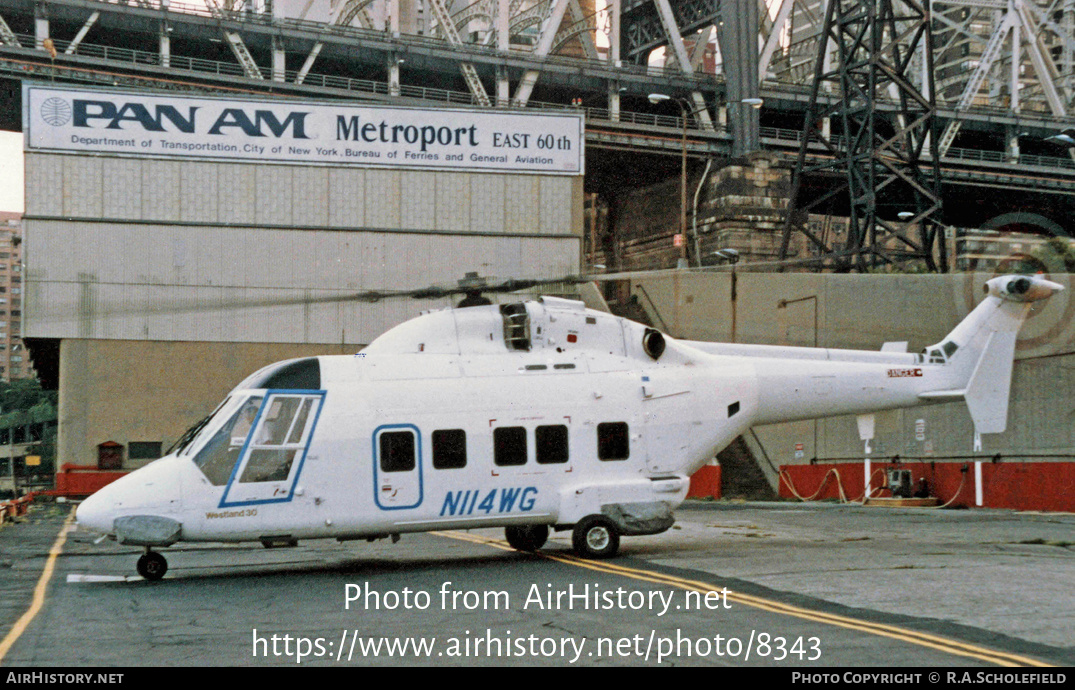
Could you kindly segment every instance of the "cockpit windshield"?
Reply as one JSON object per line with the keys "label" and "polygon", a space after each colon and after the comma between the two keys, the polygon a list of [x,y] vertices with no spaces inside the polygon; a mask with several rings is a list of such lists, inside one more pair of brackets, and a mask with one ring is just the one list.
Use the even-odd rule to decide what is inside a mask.
{"label": "cockpit windshield", "polygon": [[190,446],[200,433],[219,412],[227,406],[231,398],[229,397],[224,400],[211,414],[205,417],[193,425],[184,432],[177,441],[171,445],[164,455],[175,453],[178,454],[185,450]]}
{"label": "cockpit windshield", "polygon": [[[258,433],[287,433],[287,438],[275,438],[270,441],[258,437],[250,439],[256,452],[240,481],[267,481],[267,479],[251,479],[256,473],[254,467],[266,464],[261,446],[267,445],[277,449],[304,441],[312,409],[319,409],[321,380],[319,359],[315,357],[279,362],[266,366],[243,381],[213,413],[187,430],[169,451],[178,453],[198,451],[193,459],[215,486],[227,483],[254,424],[258,422],[265,394],[250,394],[259,389],[292,391],[296,395],[282,396],[272,394],[268,413],[260,423],[263,430]],[[296,453],[291,449],[283,453],[289,459],[273,464],[276,470],[260,476],[279,476],[282,466],[289,467]],[[276,432],[277,420],[287,417],[288,425],[282,431]],[[212,435],[208,442],[203,443],[207,433]],[[228,419],[221,424],[223,416]],[[301,391],[312,391],[308,395]]]}
{"label": "cockpit windshield", "polygon": [[225,421],[213,420],[202,434],[212,434],[195,452],[193,460],[214,486],[229,485],[225,498],[237,500],[260,499],[264,491],[250,486],[257,484],[269,486],[271,497],[278,497],[290,493],[290,486],[305,455],[324,397],[324,391],[286,390],[233,392],[232,402],[222,407],[219,414]]}
{"label": "cockpit windshield", "polygon": [[248,399],[236,409],[228,419],[194,457],[194,461],[214,486],[226,484],[239,457],[246,440],[256,420],[264,398],[260,396],[255,396]]}

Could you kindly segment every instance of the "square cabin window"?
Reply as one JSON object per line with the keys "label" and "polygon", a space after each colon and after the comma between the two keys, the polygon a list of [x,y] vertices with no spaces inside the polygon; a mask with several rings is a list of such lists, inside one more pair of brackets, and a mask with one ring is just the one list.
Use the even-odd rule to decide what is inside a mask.
{"label": "square cabin window", "polygon": [[463,429],[452,429],[450,430],[436,430],[432,432],[432,464],[435,469],[453,469],[465,467],[467,459],[466,452],[466,435]]}
{"label": "square cabin window", "polygon": [[517,466],[526,464],[527,458],[526,429],[522,427],[503,427],[494,429],[493,435],[494,447],[494,463],[499,466]]}
{"label": "square cabin window", "polygon": [[597,430],[598,442],[598,456],[600,460],[607,461],[626,460],[629,456],[628,424],[624,422],[607,422],[598,424]]}
{"label": "square cabin window", "polygon": [[568,428],[564,425],[537,426],[535,430],[536,459],[539,464],[559,464],[568,462]]}
{"label": "square cabin window", "polygon": [[392,472],[409,471],[415,469],[415,438],[412,431],[400,431],[390,432],[386,431],[379,436],[380,458],[380,467],[383,472]]}

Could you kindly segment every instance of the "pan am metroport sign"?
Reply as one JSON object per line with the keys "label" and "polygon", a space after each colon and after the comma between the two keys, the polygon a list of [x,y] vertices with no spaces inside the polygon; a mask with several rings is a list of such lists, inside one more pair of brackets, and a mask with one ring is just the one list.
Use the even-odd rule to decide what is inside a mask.
{"label": "pan am metroport sign", "polygon": [[26,150],[208,159],[217,160],[374,166],[514,173],[574,175],[583,174],[584,120],[580,113],[541,114],[455,109],[425,109],[375,105],[326,104],[283,100],[266,101],[62,88],[24,83],[23,92],[23,120]]}

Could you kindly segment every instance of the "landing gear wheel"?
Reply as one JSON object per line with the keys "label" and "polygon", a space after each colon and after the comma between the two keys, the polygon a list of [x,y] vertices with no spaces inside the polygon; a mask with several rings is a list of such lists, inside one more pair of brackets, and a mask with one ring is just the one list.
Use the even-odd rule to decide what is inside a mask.
{"label": "landing gear wheel", "polygon": [[138,573],[145,579],[151,581],[158,581],[164,576],[168,569],[167,561],[164,556],[156,552],[148,551],[139,558],[136,567]]}
{"label": "landing gear wheel", "polygon": [[519,525],[505,527],[505,534],[507,542],[514,548],[521,551],[535,551],[541,548],[547,541],[549,530],[547,525]]}
{"label": "landing gear wheel", "polygon": [[576,553],[581,557],[595,559],[605,559],[614,557],[618,551],[619,545],[619,532],[613,523],[608,519],[602,516],[590,516],[577,523],[573,531],[573,546]]}

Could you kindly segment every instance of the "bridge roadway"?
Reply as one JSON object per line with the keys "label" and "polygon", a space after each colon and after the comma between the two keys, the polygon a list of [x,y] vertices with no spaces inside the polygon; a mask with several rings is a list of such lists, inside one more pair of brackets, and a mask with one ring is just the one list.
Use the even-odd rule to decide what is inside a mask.
{"label": "bridge roadway", "polygon": [[[11,28],[19,46],[6,39],[0,46],[0,75],[12,95],[18,91],[16,82],[27,79],[148,88],[208,90],[312,98],[343,98],[426,106],[477,106],[460,75],[460,63],[470,63],[490,82],[498,70],[508,70],[514,80],[528,70],[540,70],[541,77],[529,108],[555,109],[576,108],[586,111],[587,147],[679,156],[685,146],[690,157],[729,157],[733,138],[720,118],[709,128],[693,118],[684,125],[676,107],[659,109],[645,99],[654,91],[684,98],[696,90],[710,103],[723,102],[724,86],[721,76],[625,63],[617,67],[605,61],[558,56],[536,57],[522,50],[502,51],[476,44],[455,44],[436,38],[236,12],[210,13],[204,5],[148,0],[131,5],[99,0],[0,0],[0,14]],[[1001,151],[952,147],[941,161],[948,184],[1024,189],[1068,196],[1075,194],[1075,161],[1058,147],[1012,158]],[[809,98],[808,86],[763,82],[761,146],[781,156],[793,157],[799,146],[800,131],[795,129]],[[1016,113],[1000,108],[976,107],[961,115],[966,130],[976,129],[1003,140],[1003,132],[1014,127],[1040,137],[1075,124],[1044,114]],[[261,78],[250,75],[220,40],[224,31],[236,32],[260,63],[272,62],[273,50],[284,50],[283,69],[263,69]],[[0,107],[0,129],[20,130],[21,110],[9,99],[6,107]],[[58,54],[53,58],[41,47],[41,16]],[[395,56],[402,59],[399,84],[391,82],[385,65]],[[94,12],[100,13],[89,32],[80,31]],[[317,62],[300,64],[318,44]],[[158,36],[166,31],[170,48],[163,53]],[[954,112],[939,110],[941,120],[954,117]],[[613,104],[607,97],[611,90],[620,94]],[[454,88],[429,87],[429,82]]]}

